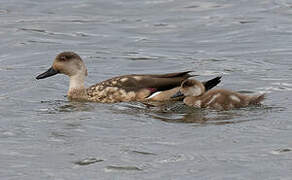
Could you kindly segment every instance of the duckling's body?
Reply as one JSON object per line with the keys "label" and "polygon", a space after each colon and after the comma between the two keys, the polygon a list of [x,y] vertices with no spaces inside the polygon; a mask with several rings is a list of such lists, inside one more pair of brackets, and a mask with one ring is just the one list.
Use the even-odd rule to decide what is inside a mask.
{"label": "duckling's body", "polygon": [[215,89],[205,92],[205,89],[201,82],[194,80],[188,79],[183,82],[180,89],[180,92],[186,96],[183,101],[186,105],[192,106],[200,108],[207,108],[219,110],[229,110],[235,108],[239,108],[246,107],[250,105],[255,105],[260,104],[260,103],[264,98],[264,94],[257,96],[250,96],[246,95],[236,92],[228,90],[222,89]]}
{"label": "duckling's body", "polygon": [[[64,52],[57,55],[51,68],[37,77],[37,79],[41,79],[52,76],[56,74],[61,73],[69,76],[70,80],[69,90],[67,95],[70,100],[89,101],[108,103],[135,101],[161,101],[172,100],[172,97],[179,89],[180,84],[186,79],[192,76],[189,71],[184,72],[154,75],[147,74],[141,75],[134,74],[115,77],[96,84],[87,88],[84,86],[84,82],[87,75],[87,70],[80,56],[73,52]],[[218,77],[203,83],[206,89],[210,89],[219,83],[221,77]]]}

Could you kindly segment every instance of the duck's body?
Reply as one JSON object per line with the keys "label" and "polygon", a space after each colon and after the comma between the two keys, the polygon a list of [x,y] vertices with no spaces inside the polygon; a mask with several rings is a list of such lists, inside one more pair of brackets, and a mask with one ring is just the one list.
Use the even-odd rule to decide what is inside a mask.
{"label": "duck's body", "polygon": [[[60,73],[70,76],[70,83],[68,93],[68,98],[71,100],[90,101],[108,103],[135,101],[161,101],[172,100],[172,97],[179,89],[180,84],[186,79],[192,76],[189,71],[176,73],[153,75],[148,74],[140,75],[132,74],[134,75],[127,75],[115,77],[96,84],[86,89],[84,85],[85,78],[87,75],[87,70],[81,58],[76,53],[70,52],[65,52],[58,54],[51,68],[37,77],[37,79],[42,79]],[[206,89],[210,89],[219,83],[221,77],[218,77],[203,83]]]}
{"label": "duck's body", "polygon": [[162,101],[169,100],[172,95],[178,91],[179,83],[191,76],[186,72],[182,72],[180,73],[167,74],[159,75],[128,75],[116,77],[102,82],[92,86],[87,89],[88,98],[92,101],[103,102],[110,102],[133,101],[144,101],[148,100],[153,101]]}
{"label": "duck's body", "polygon": [[255,105],[260,104],[260,103],[264,98],[264,94],[257,96],[250,96],[246,95],[236,92],[224,89],[213,89],[209,91],[205,92],[205,89],[202,83],[196,80],[187,79],[189,80],[185,80],[182,84],[179,92],[180,92],[186,96],[183,101],[185,104],[191,106],[201,108],[207,108],[219,110],[230,110],[230,109],[246,107],[250,105]]}

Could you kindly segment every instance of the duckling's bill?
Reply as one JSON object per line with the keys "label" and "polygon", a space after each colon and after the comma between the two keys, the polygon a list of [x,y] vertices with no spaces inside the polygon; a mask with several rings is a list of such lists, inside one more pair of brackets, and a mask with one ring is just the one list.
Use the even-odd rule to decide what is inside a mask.
{"label": "duckling's bill", "polygon": [[179,91],[172,96],[171,97],[171,98],[175,98],[184,96],[184,94],[180,91]]}

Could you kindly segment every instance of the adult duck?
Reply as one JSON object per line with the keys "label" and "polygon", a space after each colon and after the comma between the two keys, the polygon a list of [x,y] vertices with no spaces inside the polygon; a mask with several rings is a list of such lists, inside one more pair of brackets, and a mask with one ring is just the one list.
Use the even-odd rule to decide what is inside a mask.
{"label": "adult duck", "polygon": [[[134,74],[114,77],[91,86],[88,88],[85,87],[84,82],[87,75],[87,69],[83,61],[79,55],[73,52],[62,52],[56,56],[52,66],[45,72],[37,76],[36,79],[43,79],[60,73],[69,76],[70,80],[69,90],[67,94],[69,100],[87,101],[107,103],[138,101],[162,101],[173,100],[172,96],[177,93],[182,82],[186,79],[192,76],[189,71],[165,74]],[[220,83],[221,77],[218,77],[202,83],[207,91],[208,90]]]}

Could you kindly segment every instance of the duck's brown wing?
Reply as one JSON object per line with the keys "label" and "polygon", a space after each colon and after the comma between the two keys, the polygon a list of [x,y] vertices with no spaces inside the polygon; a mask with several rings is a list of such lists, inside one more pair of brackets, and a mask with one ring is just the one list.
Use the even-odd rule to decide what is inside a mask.
{"label": "duck's brown wing", "polygon": [[[142,83],[143,85],[143,87],[149,87],[158,88],[158,90],[165,90],[173,88],[181,85],[182,81],[190,77],[196,76],[188,74],[193,71],[185,71],[187,72],[172,73],[168,74],[154,75],[150,75],[150,77],[147,77],[147,75],[145,75],[144,83]],[[220,83],[221,81],[222,76],[217,76],[217,77],[207,81],[203,82],[202,82],[205,87],[206,91],[210,90],[211,89]]]}
{"label": "duck's brown wing", "polygon": [[153,75],[134,75],[129,78],[132,78],[137,79],[141,78],[137,83],[133,82],[134,83],[136,87],[145,88],[154,88],[158,91],[161,91],[170,89],[180,86],[182,82],[183,81],[188,78],[194,76],[189,74],[192,71],[187,71],[185,72],[171,73],[167,74]]}
{"label": "duck's brown wing", "polygon": [[186,77],[184,76],[191,77],[196,75],[192,75],[188,74],[194,71],[185,71],[183,72],[172,73],[164,74],[154,74],[148,75],[150,74],[140,75],[143,76],[149,76],[157,78],[167,78],[182,77]]}
{"label": "duck's brown wing", "polygon": [[145,88],[152,88],[156,90],[154,91],[160,91],[170,89],[179,86],[182,82],[184,80],[188,78],[194,76],[189,74],[192,71],[186,71],[184,72],[173,73],[165,74],[136,74],[120,76],[109,79],[95,85],[94,86],[112,87],[116,87],[121,88],[127,91],[132,91],[139,90]]}

